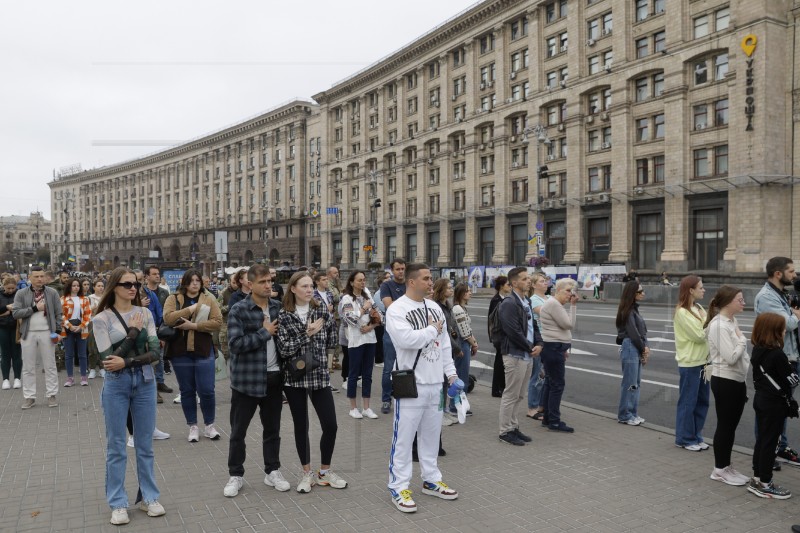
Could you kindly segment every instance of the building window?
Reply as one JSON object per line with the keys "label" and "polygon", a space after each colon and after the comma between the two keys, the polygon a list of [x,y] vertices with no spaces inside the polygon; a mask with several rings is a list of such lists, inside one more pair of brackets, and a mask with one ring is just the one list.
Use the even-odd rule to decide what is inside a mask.
{"label": "building window", "polygon": [[717,270],[725,248],[725,240],[726,220],[722,207],[712,209],[698,209],[693,212],[694,230],[694,236],[695,268],[699,270]]}
{"label": "building window", "polygon": [[708,73],[710,61],[713,66],[714,70],[714,81],[720,81],[724,79],[728,71],[729,66],[727,53],[723,53],[699,61],[694,64],[694,77],[695,85],[700,85],[708,82],[709,80]]}
{"label": "building window", "polygon": [[528,200],[528,181],[526,177],[525,179],[521,179],[512,181],[512,203],[527,202]]}
{"label": "building window", "polygon": [[645,58],[648,54],[648,37],[644,37],[636,40],[635,42],[636,58]]}
{"label": "building window", "polygon": [[653,179],[654,183],[663,183],[665,175],[665,155],[653,156]]}
{"label": "building window", "polygon": [[437,231],[433,232],[429,232],[427,236],[428,236],[427,243],[428,250],[427,251],[427,264],[432,267],[436,267],[440,253],[440,233]]}
{"label": "building window", "polygon": [[359,253],[359,238],[355,237],[351,239],[350,262],[353,264],[358,263]]}
{"label": "building window", "polygon": [[698,38],[703,37],[709,34],[709,24],[708,15],[703,15],[694,19],[693,30],[693,35],[695,39]]}
{"label": "building window", "polygon": [[649,15],[649,0],[636,0],[635,7],[635,18],[636,22],[645,20]]}
{"label": "building window", "polygon": [[658,114],[653,117],[653,128],[654,132],[653,139],[663,139],[665,132],[665,116],[662,112],[662,114]]}
{"label": "building window", "polygon": [[588,58],[588,72],[590,75],[595,74],[600,72],[600,59],[598,55],[595,55]]}
{"label": "building window", "polygon": [[665,31],[656,32],[653,36],[654,44],[653,48],[654,53],[665,51],[666,47],[666,35]]}
{"label": "building window", "polygon": [[440,211],[440,196],[437,194],[429,196],[429,214],[438,214]]}
{"label": "building window", "polygon": [[726,53],[718,55],[714,58],[715,76],[715,81],[723,80],[726,75],[728,71],[729,64],[728,63],[728,56]]}
{"label": "building window", "polygon": [[558,264],[562,262],[565,253],[566,225],[563,221],[555,221],[546,223],[546,252],[551,264]]}
{"label": "building window", "polygon": [[528,21],[526,17],[523,17],[511,23],[511,40],[515,40],[528,34]]}
{"label": "building window", "polygon": [[729,27],[730,17],[730,11],[728,7],[722,9],[715,12],[715,31],[721,31],[726,29]]}
{"label": "building window", "polygon": [[397,257],[397,239],[396,235],[388,235],[386,239],[387,247],[386,245],[387,251],[387,257],[391,259]]}
{"label": "building window", "polygon": [[610,248],[609,218],[597,218],[587,220],[587,243],[588,249],[586,254],[590,262],[596,264],[607,262]]}
{"label": "building window", "polygon": [[483,54],[494,50],[495,38],[493,33],[489,33],[479,38],[480,53]]}
{"label": "building window", "polygon": [[481,207],[490,207],[495,205],[495,195],[494,193],[495,187],[492,183],[492,185],[486,185],[481,187]]}
{"label": "building window", "polygon": [[637,185],[645,185],[649,183],[648,159],[637,159],[636,161],[637,181]]}
{"label": "building window", "polygon": [[654,270],[659,257],[663,248],[662,237],[663,233],[662,226],[662,217],[661,213],[646,214],[638,215],[636,219],[636,246],[638,265],[639,269],[649,269]]}
{"label": "building window", "polygon": [[702,148],[703,149],[694,150],[694,178],[704,178],[710,175],[708,155],[708,149]]}
{"label": "building window", "polygon": [[417,233],[411,233],[406,235],[406,250],[407,258],[411,261],[415,261],[417,256]]}
{"label": "building window", "polygon": [[465,211],[465,191],[463,190],[453,191],[453,209],[456,211]]}
{"label": "building window", "polygon": [[719,100],[714,103],[715,113],[715,126],[720,126],[728,124],[728,100],[727,98]]}
{"label": "building window", "polygon": [[599,192],[611,189],[610,188],[611,174],[611,165],[605,165],[601,167],[588,167],[589,188],[589,192]]}
{"label": "building window", "polygon": [[527,241],[528,233],[527,226],[523,224],[511,225],[511,263],[515,265],[521,265],[525,264],[525,258],[527,254]]}
{"label": "building window", "polygon": [[492,265],[492,258],[494,254],[494,250],[495,234],[494,227],[485,227],[480,229],[480,264],[487,265]]}
{"label": "building window", "polygon": [[707,104],[702,104],[693,106],[693,117],[694,129],[697,130],[705,129],[708,125],[708,114],[707,110],[708,108]]}
{"label": "building window", "polygon": [[550,23],[567,16],[567,0],[557,0],[547,4],[545,7],[545,19],[546,23]]}
{"label": "building window", "polygon": [[714,167],[715,175],[721,176],[722,175],[726,175],[728,172],[728,145],[722,145],[714,147]]}
{"label": "building window", "polygon": [[462,265],[464,260],[466,244],[466,231],[463,229],[458,229],[452,231],[452,245],[453,249],[452,258],[455,265]]}
{"label": "building window", "polygon": [[649,119],[645,118],[636,120],[636,142],[643,142],[649,140]]}

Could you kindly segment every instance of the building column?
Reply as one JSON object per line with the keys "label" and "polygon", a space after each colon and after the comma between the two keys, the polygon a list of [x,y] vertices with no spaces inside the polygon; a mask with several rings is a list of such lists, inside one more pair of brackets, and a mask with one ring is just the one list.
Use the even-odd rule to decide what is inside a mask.
{"label": "building column", "polygon": [[423,222],[416,225],[417,245],[417,256],[413,260],[416,262],[420,262],[425,263],[427,259],[427,225]]}
{"label": "building column", "polygon": [[494,253],[491,260],[494,265],[502,265],[509,264],[509,237],[510,227],[508,217],[504,214],[496,213],[494,228],[495,234]]}
{"label": "building column", "polygon": [[[441,267],[444,266],[449,266],[451,262],[450,254],[449,254],[451,247],[451,234],[452,230],[450,220],[443,220],[439,222],[440,246],[440,252],[436,263]],[[446,209],[445,212],[450,213]]]}
{"label": "building column", "polygon": [[[670,229],[664,232],[664,249],[661,255],[661,260],[657,265],[659,270],[688,271],[689,223],[688,202],[680,185],[689,180],[693,171],[689,133],[686,128],[691,127],[682,120],[677,120],[670,123],[670,138],[683,140],[673,149],[665,150],[665,180],[664,227]],[[688,105],[686,88],[665,92],[665,116],[682,117]]]}

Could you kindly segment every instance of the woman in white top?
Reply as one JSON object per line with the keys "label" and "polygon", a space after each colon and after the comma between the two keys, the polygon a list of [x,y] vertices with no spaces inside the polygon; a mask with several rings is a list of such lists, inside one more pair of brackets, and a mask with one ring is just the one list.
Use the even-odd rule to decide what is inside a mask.
{"label": "woman in white top", "polygon": [[[527,416],[536,420],[541,420],[543,416],[543,409],[541,406],[541,394],[544,382],[544,373],[541,361],[541,357],[534,357],[531,376],[528,388],[528,412]],[[540,333],[542,329],[540,317],[541,306],[551,297],[546,294],[550,281],[548,276],[541,272],[535,272],[531,277],[531,284],[532,294],[530,298],[535,320],[540,331]]]}
{"label": "woman in white top", "polygon": [[[361,419],[365,417],[374,419],[379,417],[369,408],[375,353],[377,340],[374,329],[380,322],[380,314],[374,307],[371,295],[366,288],[366,277],[363,271],[355,270],[348,277],[340,304],[342,324],[346,324],[348,364],[347,393],[351,408],[349,413],[352,418]],[[360,376],[362,380],[362,411],[358,409],[356,403],[357,381]]]}
{"label": "woman in white top", "polygon": [[[470,358],[476,356],[478,349],[478,344],[471,327],[471,319],[466,309],[472,295],[467,283],[461,282],[455,286],[453,297],[453,304],[452,313],[457,325],[460,346],[463,356],[455,359],[454,362],[458,377],[468,388],[469,382]],[[449,411],[453,416],[457,414],[454,402],[451,400]],[[468,415],[473,414],[469,410]]]}
{"label": "woman in white top", "polygon": [[718,289],[710,304],[705,325],[705,333],[708,343],[712,373],[710,387],[715,399],[717,426],[714,436],[714,446],[715,466],[709,478],[731,485],[746,485],[750,479],[735,470],[731,463],[731,452],[737,427],[747,400],[746,376],[750,365],[750,357],[747,351],[747,340],[740,330],[735,316],[743,311],[745,303],[741,290],[732,286],[724,285]]}

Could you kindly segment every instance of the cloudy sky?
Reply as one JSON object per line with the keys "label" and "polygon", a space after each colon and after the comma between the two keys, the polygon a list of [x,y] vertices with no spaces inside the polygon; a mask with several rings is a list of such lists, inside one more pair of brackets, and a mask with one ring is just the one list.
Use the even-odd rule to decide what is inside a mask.
{"label": "cloudy sky", "polygon": [[50,216],[49,187],[55,169],[79,163],[86,169],[107,165],[163,149],[166,145],[193,138],[238,122],[296,97],[308,98],[404,45],[473,4],[476,0],[405,0],[395,3],[361,0],[309,0],[305,2],[184,0],[124,2],[92,1],[61,2],[49,1],[6,3],[0,25],[0,142],[3,156],[0,179],[4,191],[0,215],[25,215],[37,209]]}

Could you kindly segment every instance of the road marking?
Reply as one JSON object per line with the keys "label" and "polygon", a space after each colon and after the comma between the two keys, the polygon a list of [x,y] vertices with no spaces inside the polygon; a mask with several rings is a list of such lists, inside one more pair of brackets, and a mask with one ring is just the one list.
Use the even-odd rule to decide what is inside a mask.
{"label": "road marking", "polygon": [[[577,367],[570,365],[566,365],[565,368],[578,371],[620,379],[622,379],[621,375],[600,371],[588,369]],[[667,383],[650,380],[642,379],[641,382],[669,388],[678,389],[678,385],[675,385]]]}
{"label": "road marking", "polygon": [[[573,338],[573,342],[580,342],[592,344],[608,346],[617,347],[616,343],[606,343],[602,342],[585,340]],[[656,352],[670,353],[670,354],[674,353],[674,350],[666,350],[654,348],[651,348],[651,351]]]}

